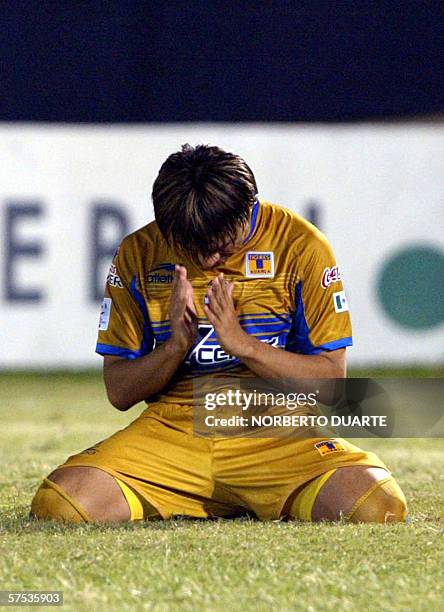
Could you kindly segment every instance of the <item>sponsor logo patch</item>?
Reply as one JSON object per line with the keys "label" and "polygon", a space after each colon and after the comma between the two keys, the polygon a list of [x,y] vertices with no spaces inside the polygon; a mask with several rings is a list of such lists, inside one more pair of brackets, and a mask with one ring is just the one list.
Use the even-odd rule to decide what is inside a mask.
{"label": "sponsor logo patch", "polygon": [[270,278],[274,277],[274,256],[273,252],[247,252],[246,257],[246,276],[252,278]]}
{"label": "sponsor logo patch", "polygon": [[99,321],[99,331],[107,331],[109,324],[110,317],[112,305],[112,299],[107,297],[103,298],[101,309]]}
{"label": "sponsor logo patch", "polygon": [[333,299],[335,311],[337,313],[345,312],[349,311],[348,302],[345,293],[345,291],[338,291],[340,292],[335,292],[333,295]]}
{"label": "sponsor logo patch", "polygon": [[170,263],[160,264],[160,265],[149,271],[146,277],[146,282],[153,284],[171,284],[174,278],[175,264]]}
{"label": "sponsor logo patch", "polygon": [[345,449],[338,441],[334,440],[327,440],[315,443],[314,446],[321,456],[323,456],[331,453],[345,451]]}
{"label": "sponsor logo patch", "polygon": [[[218,367],[232,364],[239,361],[237,357],[226,353],[222,347],[217,343],[214,328],[210,323],[199,325],[198,332],[199,339],[186,356],[185,363],[198,370],[203,371],[209,371],[213,366]],[[279,346],[279,336],[267,338],[257,338],[262,342],[266,343],[272,346]]]}
{"label": "sponsor logo patch", "polygon": [[107,277],[107,281],[106,281],[109,286],[120,288],[124,288],[121,280],[117,272],[116,264],[112,263]]}
{"label": "sponsor logo patch", "polygon": [[336,266],[325,268],[322,276],[321,283],[322,288],[326,289],[332,284],[337,282],[341,280],[341,274],[339,266],[335,265]]}

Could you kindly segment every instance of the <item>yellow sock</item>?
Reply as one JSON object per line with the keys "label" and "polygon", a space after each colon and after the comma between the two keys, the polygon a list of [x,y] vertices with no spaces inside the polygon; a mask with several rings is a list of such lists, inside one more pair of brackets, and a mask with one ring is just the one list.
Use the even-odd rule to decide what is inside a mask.
{"label": "yellow sock", "polygon": [[88,523],[92,521],[84,509],[60,487],[49,479],[45,479],[36,493],[32,502],[31,509],[31,514],[38,519],[52,519],[67,522],[81,523],[84,522]]}
{"label": "yellow sock", "polygon": [[408,514],[407,503],[404,495],[398,484],[392,476],[390,476],[377,482],[364,493],[355,503],[351,511],[345,518],[351,522],[375,522],[379,523],[402,522],[406,522]]}

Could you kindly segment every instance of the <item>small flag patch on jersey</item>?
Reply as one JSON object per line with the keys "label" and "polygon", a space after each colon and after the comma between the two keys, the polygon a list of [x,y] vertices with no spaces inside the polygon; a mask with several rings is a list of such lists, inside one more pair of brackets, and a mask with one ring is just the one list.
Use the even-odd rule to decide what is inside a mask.
{"label": "small flag patch on jersey", "polygon": [[102,303],[99,322],[99,331],[107,331],[109,324],[110,317],[112,304],[112,299],[104,296]]}
{"label": "small flag patch on jersey", "polygon": [[327,440],[318,442],[313,445],[317,449],[321,456],[327,455],[327,454],[335,452],[345,451],[345,449],[338,441],[334,440]]}
{"label": "small flag patch on jersey", "polygon": [[349,311],[348,302],[345,293],[345,291],[338,291],[340,292],[335,292],[333,295],[333,299],[335,311],[337,313]]}
{"label": "small flag patch on jersey", "polygon": [[246,276],[252,278],[272,278],[274,275],[274,256],[273,252],[247,252],[246,257]]}

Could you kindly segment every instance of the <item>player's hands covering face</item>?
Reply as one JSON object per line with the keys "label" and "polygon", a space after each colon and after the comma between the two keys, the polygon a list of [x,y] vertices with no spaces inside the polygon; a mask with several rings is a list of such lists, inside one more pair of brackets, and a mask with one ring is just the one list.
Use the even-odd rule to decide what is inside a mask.
{"label": "player's hands covering face", "polygon": [[187,271],[185,267],[180,265],[176,265],[173,282],[169,316],[171,324],[172,338],[176,345],[183,350],[188,350],[194,343],[197,337],[198,331],[198,322],[193,297],[193,291],[191,283],[187,278]]}
{"label": "player's hands covering face", "polygon": [[232,298],[234,284],[226,282],[222,272],[212,283],[207,294],[208,300],[208,304],[204,306],[205,313],[213,326],[215,330],[219,343],[227,354],[237,356],[242,346],[246,339],[247,335],[241,328]]}

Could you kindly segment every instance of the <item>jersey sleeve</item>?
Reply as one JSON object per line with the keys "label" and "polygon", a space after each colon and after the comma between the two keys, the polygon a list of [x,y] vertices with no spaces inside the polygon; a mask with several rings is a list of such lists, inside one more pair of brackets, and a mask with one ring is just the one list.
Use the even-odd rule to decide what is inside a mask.
{"label": "jersey sleeve", "polygon": [[153,336],[145,300],[140,291],[136,269],[124,241],[114,257],[107,278],[105,292],[101,307],[98,338],[96,348],[96,352],[102,355],[113,355],[129,359],[135,359],[149,353],[153,348]]}
{"label": "jersey sleeve", "polygon": [[295,306],[292,324],[286,344],[286,350],[293,352],[305,354],[318,354],[324,351],[329,351],[353,345],[351,323],[348,305],[339,269],[332,249],[324,235],[318,232],[301,257],[300,268],[295,288],[294,302]]}

